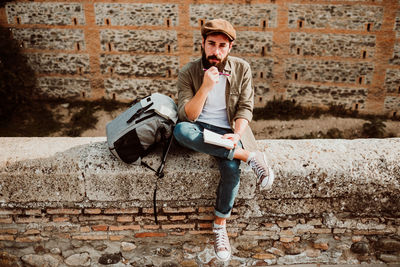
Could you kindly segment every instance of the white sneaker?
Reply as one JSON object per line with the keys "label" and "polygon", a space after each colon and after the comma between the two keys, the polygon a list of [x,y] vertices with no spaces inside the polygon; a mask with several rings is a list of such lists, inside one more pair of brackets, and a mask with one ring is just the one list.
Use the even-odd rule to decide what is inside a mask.
{"label": "white sneaker", "polygon": [[261,183],[261,188],[263,189],[267,189],[271,188],[275,177],[274,176],[273,170],[271,168],[268,164],[264,153],[257,151],[258,152],[254,152],[250,155],[250,159],[248,161],[249,166],[251,167],[257,176],[257,183]]}
{"label": "white sneaker", "polygon": [[214,223],[213,227],[213,231],[215,235],[215,239],[214,248],[217,259],[221,261],[227,261],[230,259],[231,253],[231,249],[226,229],[226,226],[219,225]]}

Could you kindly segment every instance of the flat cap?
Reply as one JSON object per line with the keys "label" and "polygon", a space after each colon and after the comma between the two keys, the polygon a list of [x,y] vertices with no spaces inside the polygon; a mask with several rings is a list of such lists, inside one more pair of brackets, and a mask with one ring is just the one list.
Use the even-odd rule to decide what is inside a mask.
{"label": "flat cap", "polygon": [[202,36],[206,36],[213,33],[222,33],[226,35],[232,41],[236,39],[236,32],[232,25],[227,21],[223,19],[216,19],[208,21],[202,26],[201,31]]}

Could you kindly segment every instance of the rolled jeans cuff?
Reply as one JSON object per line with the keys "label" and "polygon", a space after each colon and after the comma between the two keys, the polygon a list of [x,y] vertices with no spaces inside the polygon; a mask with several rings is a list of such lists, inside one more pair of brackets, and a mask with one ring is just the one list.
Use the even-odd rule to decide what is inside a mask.
{"label": "rolled jeans cuff", "polygon": [[215,211],[215,216],[222,218],[229,218],[231,214],[231,210],[228,214],[224,214],[216,210]]}

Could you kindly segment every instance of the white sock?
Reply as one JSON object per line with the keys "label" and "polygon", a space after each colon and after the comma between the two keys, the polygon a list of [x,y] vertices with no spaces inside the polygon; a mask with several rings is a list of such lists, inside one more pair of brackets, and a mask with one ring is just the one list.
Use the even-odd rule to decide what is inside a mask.
{"label": "white sock", "polygon": [[254,152],[250,152],[250,153],[247,159],[246,163],[248,164],[250,160],[254,157],[255,157],[256,153]]}

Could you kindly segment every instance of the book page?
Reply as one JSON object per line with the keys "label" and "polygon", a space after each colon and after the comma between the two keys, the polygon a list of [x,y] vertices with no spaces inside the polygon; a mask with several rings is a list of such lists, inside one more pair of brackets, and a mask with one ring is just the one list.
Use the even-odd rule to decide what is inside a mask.
{"label": "book page", "polygon": [[231,149],[234,147],[233,142],[232,140],[228,139],[223,139],[222,136],[224,135],[221,135],[206,129],[204,129],[204,142],[207,143],[212,144],[223,147]]}

